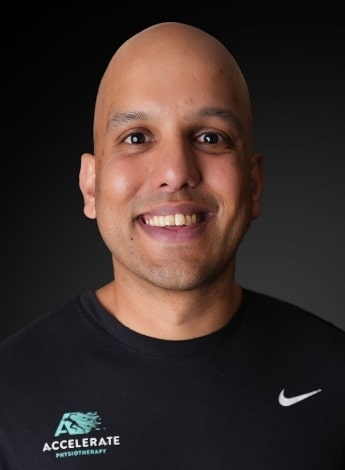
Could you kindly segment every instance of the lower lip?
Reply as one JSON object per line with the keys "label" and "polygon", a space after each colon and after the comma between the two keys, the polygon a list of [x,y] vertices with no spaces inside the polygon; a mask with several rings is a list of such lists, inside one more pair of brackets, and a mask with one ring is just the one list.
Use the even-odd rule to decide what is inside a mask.
{"label": "lower lip", "polygon": [[205,228],[208,223],[210,219],[207,219],[202,222],[194,224],[181,226],[161,227],[152,226],[148,225],[141,221],[138,221],[139,224],[144,231],[148,235],[155,240],[168,243],[184,243],[196,239]]}

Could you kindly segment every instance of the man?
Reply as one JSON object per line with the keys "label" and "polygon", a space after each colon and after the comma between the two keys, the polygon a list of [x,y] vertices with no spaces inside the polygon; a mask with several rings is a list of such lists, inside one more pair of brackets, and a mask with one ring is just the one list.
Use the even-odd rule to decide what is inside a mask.
{"label": "man", "polygon": [[246,82],[234,58],[218,40],[196,27],[170,22],[151,26],[126,41],[113,56],[99,86],[94,115],[94,155],[84,154],[81,161],[80,184],[86,217],[96,220],[102,237],[112,256],[115,278],[97,291],[84,293],[35,322],[1,344],[0,461],[4,469],[175,469],[344,469],[345,459],[345,332],[297,307],[243,288],[235,281],[236,252],[252,221],[260,215],[263,184],[262,157],[253,150],[251,105]]}

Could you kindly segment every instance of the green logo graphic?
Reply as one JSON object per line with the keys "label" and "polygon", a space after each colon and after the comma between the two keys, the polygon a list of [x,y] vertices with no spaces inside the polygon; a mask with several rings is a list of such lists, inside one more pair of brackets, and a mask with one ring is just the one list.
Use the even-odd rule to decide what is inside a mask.
{"label": "green logo graphic", "polygon": [[88,434],[92,430],[99,430],[100,428],[101,420],[99,414],[96,412],[67,412],[69,413],[64,413],[55,433],[55,436],[60,436],[61,434],[76,435]]}

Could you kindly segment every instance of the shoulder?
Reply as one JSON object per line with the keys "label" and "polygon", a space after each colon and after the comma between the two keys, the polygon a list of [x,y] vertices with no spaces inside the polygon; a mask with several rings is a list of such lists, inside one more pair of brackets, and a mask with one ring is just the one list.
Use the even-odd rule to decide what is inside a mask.
{"label": "shoulder", "polygon": [[338,331],[340,335],[345,335],[345,331],[341,329],[329,321],[319,316],[312,312],[307,310],[296,304],[264,293],[244,288],[243,291],[243,302],[244,306],[252,315],[256,315],[261,320],[268,319],[273,322],[293,324],[297,322],[301,327],[305,323],[308,327],[313,326],[318,327],[324,330]]}
{"label": "shoulder", "polygon": [[25,357],[38,355],[42,356],[43,351],[53,350],[58,344],[63,346],[66,342],[67,338],[74,334],[80,329],[81,321],[85,316],[81,298],[84,294],[80,294],[73,298],[67,300],[63,303],[47,312],[37,319],[32,321],[17,332],[11,335],[0,343],[0,364],[9,363],[13,363],[16,359],[25,361]]}
{"label": "shoulder", "polygon": [[299,306],[287,301],[262,293],[247,289],[244,289],[243,305],[248,319],[255,327],[265,332],[265,336],[272,334],[277,338],[287,341],[292,344],[323,346],[324,350],[339,351],[345,361],[345,331],[340,328],[329,321]]}

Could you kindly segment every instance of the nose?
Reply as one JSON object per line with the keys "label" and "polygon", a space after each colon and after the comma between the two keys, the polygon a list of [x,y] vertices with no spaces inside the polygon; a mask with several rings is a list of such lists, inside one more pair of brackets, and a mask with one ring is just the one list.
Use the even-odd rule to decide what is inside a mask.
{"label": "nose", "polygon": [[153,171],[153,183],[156,188],[161,188],[170,192],[177,192],[184,188],[192,188],[197,186],[201,179],[201,173],[197,156],[196,151],[190,142],[186,142],[182,141],[166,143],[156,148],[157,155]]}

